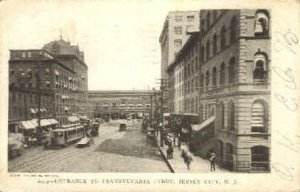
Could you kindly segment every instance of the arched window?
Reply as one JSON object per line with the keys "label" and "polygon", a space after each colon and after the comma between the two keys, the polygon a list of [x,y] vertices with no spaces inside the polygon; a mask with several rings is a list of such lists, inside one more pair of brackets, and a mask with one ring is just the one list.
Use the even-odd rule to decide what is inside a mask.
{"label": "arched window", "polygon": [[230,170],[233,170],[233,158],[234,148],[232,144],[231,143],[227,143],[226,146],[226,153],[225,160],[226,160],[224,165],[225,167],[226,168]]}
{"label": "arched window", "polygon": [[203,106],[201,103],[199,107],[200,121],[203,121],[204,117],[203,119]]}
{"label": "arched window", "polygon": [[220,70],[220,85],[224,85],[225,83],[225,64],[224,61],[221,65]]}
{"label": "arched window", "polygon": [[212,82],[213,86],[216,86],[217,84],[217,76],[216,78],[217,74],[216,67],[214,67],[213,70],[212,78]]}
{"label": "arched window", "polygon": [[216,34],[214,34],[213,39],[213,54],[216,54],[217,50],[217,38]]}
{"label": "arched window", "polygon": [[202,73],[200,76],[200,88],[202,89],[204,85],[204,75]]}
{"label": "arched window", "polygon": [[268,129],[267,127],[268,117],[267,112],[267,108],[263,102],[261,101],[257,101],[253,103],[251,110],[251,130],[252,132],[256,132],[267,133]]}
{"label": "arched window", "polygon": [[201,60],[204,61],[205,59],[205,49],[203,45],[202,44],[201,51]]}
{"label": "arched window", "polygon": [[208,70],[206,73],[206,87],[208,87],[209,86],[210,74]]}
{"label": "arched window", "polygon": [[220,42],[221,46],[221,49],[224,49],[226,45],[225,32],[226,28],[225,30],[225,26],[223,26],[221,30],[220,37],[221,44]]}
{"label": "arched window", "polygon": [[255,36],[268,36],[269,34],[269,14],[267,10],[258,10],[256,13],[255,19],[255,23],[254,32]]}
{"label": "arched window", "polygon": [[235,16],[231,19],[230,28],[230,42],[233,43],[235,41],[236,37],[236,29],[237,31],[236,24],[236,17]]}
{"label": "arched window", "polygon": [[230,131],[234,131],[235,129],[235,115],[234,104],[231,100],[228,107],[228,130]]}
{"label": "arched window", "polygon": [[203,20],[201,20],[201,34],[205,33],[204,32],[205,21]]}
{"label": "arched window", "polygon": [[207,17],[207,29],[209,29],[210,25],[210,16],[211,18],[210,13],[208,10]]}
{"label": "arched window", "polygon": [[206,46],[206,60],[208,60],[210,56],[210,42],[208,39]]}
{"label": "arched window", "polygon": [[194,98],[192,98],[191,101],[191,113],[194,113]]}
{"label": "arched window", "polygon": [[219,152],[218,156],[222,159],[223,159],[224,152],[223,147],[224,149],[223,142],[220,140],[218,140],[218,152]]}
{"label": "arched window", "polygon": [[264,146],[255,146],[251,148],[251,170],[254,171],[269,171],[269,148]]}
{"label": "arched window", "polygon": [[254,60],[253,77],[254,84],[255,83],[266,83],[267,81],[267,59],[265,55],[266,54],[258,53],[256,55],[255,53]]}
{"label": "arched window", "polygon": [[225,116],[224,110],[224,106],[223,102],[221,102],[219,108],[220,106],[219,110],[219,114],[220,116],[219,115],[220,123],[220,128],[223,129],[224,129],[225,125],[224,124],[224,114]]}
{"label": "arched window", "polygon": [[235,79],[235,58],[233,57],[230,59],[228,71],[229,75],[228,73],[229,77],[229,83],[234,83]]}

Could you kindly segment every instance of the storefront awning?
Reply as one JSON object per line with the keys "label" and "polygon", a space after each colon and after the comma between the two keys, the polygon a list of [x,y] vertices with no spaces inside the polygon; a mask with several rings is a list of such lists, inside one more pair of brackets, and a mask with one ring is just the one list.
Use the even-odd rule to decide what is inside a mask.
{"label": "storefront awning", "polygon": [[55,119],[49,119],[47,120],[51,122],[51,124],[52,124],[55,125],[53,124],[58,124],[58,121]]}
{"label": "storefront awning", "polygon": [[191,124],[191,127],[193,131],[199,131],[206,127],[212,123],[214,122],[215,118],[215,116],[213,116],[209,118],[202,122],[203,123],[197,124]]}
{"label": "storefront awning", "polygon": [[21,124],[22,128],[27,129],[35,129],[36,127],[36,125],[31,121],[33,120],[30,120],[26,121],[22,121]]}
{"label": "storefront awning", "polygon": [[74,122],[79,121],[79,120],[77,116],[71,116],[67,117],[67,118],[69,122]]}
{"label": "storefront awning", "polygon": [[32,108],[30,109],[31,113],[36,113],[36,110]]}

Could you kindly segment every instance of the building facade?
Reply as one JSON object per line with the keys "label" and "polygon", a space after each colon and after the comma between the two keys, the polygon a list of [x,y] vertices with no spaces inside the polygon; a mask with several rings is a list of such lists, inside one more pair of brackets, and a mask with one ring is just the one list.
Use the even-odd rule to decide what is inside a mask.
{"label": "building facade", "polygon": [[151,105],[155,105],[151,101],[151,96],[153,95],[153,91],[131,90],[126,91],[121,90],[117,91],[88,91],[88,95],[91,108],[90,109],[90,113],[91,117],[102,118],[106,117],[113,118],[123,118],[124,116],[129,114],[142,115],[146,113],[150,115],[152,111],[151,110]]}
{"label": "building facade", "polygon": [[167,78],[168,76],[166,71],[169,64],[173,62],[176,54],[178,53],[181,48],[185,43],[189,37],[189,32],[199,31],[199,11],[172,11],[174,12],[169,12],[166,18],[159,40],[161,47],[161,78]]}
{"label": "building facade", "polygon": [[[32,119],[41,118],[43,119],[50,118],[55,121],[60,125],[69,123],[68,117],[76,115],[86,115],[88,107],[87,94],[87,66],[84,62],[83,57],[83,53],[79,51],[78,46],[71,46],[70,43],[61,39],[45,45],[43,49],[33,50],[10,50],[9,71],[9,124],[13,127],[24,121],[31,121]],[[75,51],[66,52],[67,49]],[[33,120],[30,124],[34,124]]]}
{"label": "building facade", "polygon": [[[185,102],[184,106],[185,112],[195,112],[199,114],[200,121],[202,121],[200,132],[200,136],[207,135],[201,138],[195,150],[204,157],[208,151],[215,150],[222,166],[235,171],[269,171],[270,167],[270,140],[271,136],[270,121],[270,67],[271,63],[270,56],[271,52],[270,45],[270,14],[268,10],[200,10],[200,23],[201,29],[198,36],[190,46],[185,46],[186,52],[184,50],[180,51],[188,55],[193,53],[191,47],[199,42],[196,54],[199,59],[199,68],[195,73],[191,73],[188,64],[183,63],[184,69],[184,82],[185,88],[183,92]],[[181,57],[178,57],[175,66],[179,65]],[[198,88],[196,92],[192,92],[194,88]]]}
{"label": "building facade", "polygon": [[79,46],[72,45],[68,42],[62,39],[53,41],[44,45],[43,50],[46,50],[52,54],[55,60],[59,62],[61,65],[57,64],[53,66],[54,77],[53,82],[55,85],[55,116],[61,124],[65,124],[69,122],[78,119],[75,117],[83,117],[87,116],[88,110],[88,73],[87,75],[88,68],[84,61],[84,53],[79,50]]}

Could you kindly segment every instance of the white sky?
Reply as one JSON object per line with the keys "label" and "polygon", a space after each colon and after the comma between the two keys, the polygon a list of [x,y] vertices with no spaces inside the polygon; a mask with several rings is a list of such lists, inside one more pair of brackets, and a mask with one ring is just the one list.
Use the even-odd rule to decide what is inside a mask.
{"label": "white sky", "polygon": [[[181,1],[154,1],[61,1],[49,1],[45,2],[39,1],[28,1],[8,2],[5,6],[3,10],[9,10],[10,17],[5,17],[5,13],[2,12],[1,23],[5,27],[5,31],[2,33],[4,50],[15,49],[39,49],[46,43],[59,38],[60,30],[64,40],[68,40],[73,44],[79,44],[80,50],[84,51],[85,55],[85,61],[89,68],[88,73],[88,85],[90,90],[105,89],[105,90],[120,89],[147,89],[156,86],[156,79],[160,78],[160,51],[159,36],[166,16],[168,11],[181,10],[201,10],[195,6],[195,2],[182,4]],[[7,56],[8,52],[3,54]]]}

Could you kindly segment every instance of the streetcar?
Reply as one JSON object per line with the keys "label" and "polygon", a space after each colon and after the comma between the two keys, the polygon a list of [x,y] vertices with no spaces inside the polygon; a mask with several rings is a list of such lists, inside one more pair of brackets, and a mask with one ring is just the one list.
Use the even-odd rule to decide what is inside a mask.
{"label": "streetcar", "polygon": [[98,136],[99,135],[99,131],[100,123],[94,122],[91,124],[91,135],[94,136]]}
{"label": "streetcar", "polygon": [[85,133],[84,126],[80,124],[74,124],[72,125],[62,126],[61,128],[55,129],[50,131],[50,145],[52,146],[56,146],[63,147],[69,145],[69,144],[77,141],[84,137],[85,137]]}

